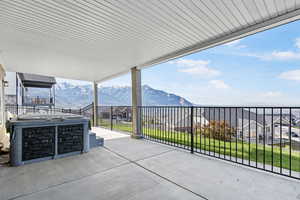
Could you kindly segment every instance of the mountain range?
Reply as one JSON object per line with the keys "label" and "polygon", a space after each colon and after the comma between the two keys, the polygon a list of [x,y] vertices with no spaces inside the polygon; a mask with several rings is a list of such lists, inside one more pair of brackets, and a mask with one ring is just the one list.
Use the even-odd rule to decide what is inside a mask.
{"label": "mountain range", "polygon": [[[93,101],[93,92],[92,85],[76,85],[66,82],[59,82],[56,86],[56,105],[59,107],[64,107],[68,108],[81,107],[85,106],[89,104]],[[156,105],[175,106],[190,106],[194,104],[184,98],[177,95],[168,93],[164,91],[155,89],[147,85],[142,85],[142,91],[143,105],[150,106]],[[100,87],[98,92],[99,96],[99,105],[114,105],[112,106],[121,105],[131,105],[131,87],[127,86],[122,86],[120,87]],[[33,92],[32,90],[31,95],[38,96],[36,95],[42,96],[41,91],[37,92],[38,91]]]}

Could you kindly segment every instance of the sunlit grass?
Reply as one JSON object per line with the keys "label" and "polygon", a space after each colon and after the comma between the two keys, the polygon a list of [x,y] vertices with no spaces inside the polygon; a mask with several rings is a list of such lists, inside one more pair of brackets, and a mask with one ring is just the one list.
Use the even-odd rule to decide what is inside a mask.
{"label": "sunlit grass", "polygon": [[[272,165],[276,167],[281,167],[286,169],[290,169],[290,156],[291,158],[291,170],[300,172],[300,152],[292,151],[291,157],[289,151],[289,146],[287,145],[280,150],[280,147],[276,146],[271,147],[271,146],[259,144],[250,144],[245,142],[239,141],[223,141],[205,137],[199,134],[194,137],[194,148],[205,151],[218,154],[222,157],[222,155],[232,156],[233,161],[235,157],[244,159],[244,162],[253,161],[260,163],[264,163],[267,165]],[[148,137],[159,140],[173,143],[188,146],[190,146],[191,139],[190,134],[182,132],[174,132],[157,129],[147,128],[143,128],[143,134]],[[132,128],[131,124],[127,123],[113,123],[113,130],[123,131],[128,132],[132,132]],[[110,128],[110,122],[102,123],[103,127]],[[272,157],[272,151],[273,153],[273,160]]]}

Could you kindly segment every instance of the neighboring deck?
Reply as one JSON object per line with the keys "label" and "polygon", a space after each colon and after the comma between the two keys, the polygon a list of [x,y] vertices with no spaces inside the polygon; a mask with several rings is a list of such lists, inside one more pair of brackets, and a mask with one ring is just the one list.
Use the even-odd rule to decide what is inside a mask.
{"label": "neighboring deck", "polygon": [[99,135],[107,135],[104,146],[90,151],[89,153],[76,156],[18,167],[0,167],[0,199],[34,199],[38,200],[49,199],[96,199],[105,199],[109,200],[118,199],[185,199],[261,199],[265,200],[300,199],[300,182],[295,180],[252,169],[231,163],[199,155],[194,155],[178,149],[144,140],[132,139],[125,134],[118,138],[119,133],[109,131],[105,129],[98,128],[93,130]]}

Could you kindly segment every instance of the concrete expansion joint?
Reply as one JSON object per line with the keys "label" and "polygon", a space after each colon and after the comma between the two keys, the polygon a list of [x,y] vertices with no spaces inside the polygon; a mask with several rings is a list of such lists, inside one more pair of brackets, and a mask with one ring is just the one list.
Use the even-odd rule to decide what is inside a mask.
{"label": "concrete expansion joint", "polygon": [[127,162],[123,163],[107,169],[101,171],[95,172],[95,173],[84,176],[83,176],[79,178],[68,180],[58,184],[51,185],[45,188],[40,189],[32,192],[28,193],[21,194],[7,199],[8,200],[13,200],[28,196],[33,195],[33,194],[41,192],[46,191],[49,189],[50,189],[66,184],[79,181],[80,180],[93,176],[99,174],[107,172],[111,170],[116,169],[123,166],[130,164],[132,163],[126,159]]}
{"label": "concrete expansion joint", "polygon": [[172,149],[172,150],[165,151],[157,154],[142,158],[134,161],[134,162],[138,162],[149,159],[155,157],[157,157],[170,152],[174,151],[176,151]]}
{"label": "concrete expansion joint", "polygon": [[[201,199],[203,199],[207,200],[209,199],[200,194],[195,192],[190,189],[175,182],[161,175],[154,171],[149,169],[138,163],[138,161],[144,160],[147,159],[147,158],[142,159],[135,161],[128,158],[112,150],[107,147],[103,147],[112,153],[122,158],[139,167],[147,171],[152,174],[161,178],[170,183],[179,187],[184,190],[193,194]],[[163,152],[157,155],[153,155],[149,157],[148,158],[154,157],[155,157],[161,154],[167,153],[175,150],[168,150],[170,151]]]}

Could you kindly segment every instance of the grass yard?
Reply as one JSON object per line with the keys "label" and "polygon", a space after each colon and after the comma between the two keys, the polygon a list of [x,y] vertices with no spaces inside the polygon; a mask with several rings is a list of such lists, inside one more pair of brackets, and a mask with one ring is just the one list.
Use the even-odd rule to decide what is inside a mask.
{"label": "grass yard", "polygon": [[[214,152],[222,155],[226,155],[230,156],[244,159],[244,163],[248,163],[248,161],[256,161],[260,163],[264,163],[268,165],[272,165],[272,147],[267,145],[258,144],[256,149],[256,144],[250,144],[245,142],[239,141],[224,142],[224,141],[208,138],[201,135],[194,135],[194,146],[195,148],[211,152],[213,154]],[[143,128],[143,132],[146,136],[157,139],[170,142],[187,146],[190,146],[190,134],[186,133],[178,132],[173,133],[160,130],[148,129]],[[280,147],[273,146],[273,165],[279,168],[282,164],[282,168],[289,169],[290,167],[290,162],[289,145],[282,148],[280,154]],[[291,169],[294,171],[300,171],[300,152],[292,151],[291,158]]]}
{"label": "grass yard", "polygon": [[[114,130],[128,132],[132,132],[132,127],[131,123],[117,122],[117,124],[115,120],[114,119],[112,127],[113,129]],[[106,128],[111,129],[111,124],[110,120],[104,120],[100,119],[98,124],[102,127]]]}
{"label": "grass yard", "polygon": [[[194,138],[194,146],[195,148],[211,152],[212,155],[214,152],[218,154],[232,156],[234,161],[234,157],[240,158],[244,159],[244,163],[248,165],[248,161],[256,161],[260,163],[264,163],[267,165],[272,165],[272,161],[274,166],[278,167],[282,166],[282,168],[289,169],[290,167],[290,157],[289,146],[281,147],[281,151],[279,146],[273,146],[273,151],[271,146],[258,144],[256,148],[256,144],[250,144],[245,142],[239,141],[224,142],[224,141],[208,138],[198,134]],[[187,146],[190,146],[190,134],[182,132],[170,132],[163,130],[147,128],[144,127],[143,130],[144,135],[151,138]],[[300,172],[300,152],[292,151],[291,156],[291,170]],[[132,132],[131,124],[114,123],[113,130],[123,131],[128,132]],[[110,128],[110,123],[105,123],[101,122],[104,127]],[[273,162],[272,159],[272,150],[273,152]]]}

